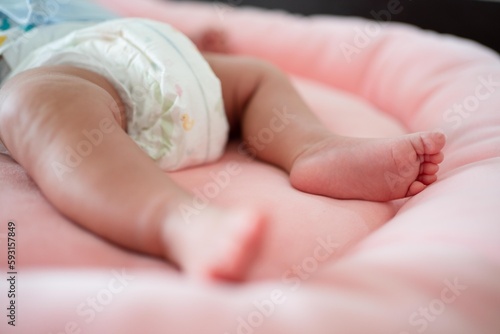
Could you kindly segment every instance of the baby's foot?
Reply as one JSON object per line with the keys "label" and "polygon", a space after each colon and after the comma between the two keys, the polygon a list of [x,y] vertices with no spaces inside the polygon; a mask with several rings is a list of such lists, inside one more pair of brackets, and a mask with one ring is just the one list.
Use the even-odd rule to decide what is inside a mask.
{"label": "baby's foot", "polygon": [[264,218],[259,214],[244,210],[231,210],[225,211],[213,208],[206,208],[197,215],[190,217],[189,221],[184,220],[180,215],[171,215],[164,227],[163,236],[165,247],[166,257],[174,262],[189,275],[200,278],[220,279],[238,281],[243,279],[259,247],[262,237],[264,226]]}
{"label": "baby's foot", "polygon": [[441,151],[445,144],[445,135],[438,132],[422,132],[394,138],[380,139],[368,139],[341,137],[332,136],[308,148],[297,157],[290,173],[291,184],[298,189],[310,193],[342,199],[359,199],[377,201],[386,201],[415,195],[437,180],[438,164],[443,161],[443,155]]}

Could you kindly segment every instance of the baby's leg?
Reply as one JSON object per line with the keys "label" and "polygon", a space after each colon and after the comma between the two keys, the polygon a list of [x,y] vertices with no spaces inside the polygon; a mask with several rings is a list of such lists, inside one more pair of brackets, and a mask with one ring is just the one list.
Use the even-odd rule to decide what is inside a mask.
{"label": "baby's leg", "polygon": [[303,191],[336,198],[384,201],[415,195],[437,179],[438,164],[444,159],[441,151],[445,143],[444,135],[440,133],[425,132],[387,139],[364,139],[344,137],[333,134],[314,116],[284,74],[269,64],[246,58],[232,58],[221,55],[205,55],[223,84],[226,106],[230,122],[234,125],[240,122],[243,137],[256,157],[280,167],[289,172],[292,185]]}
{"label": "baby's leg", "polygon": [[245,212],[232,213],[212,208],[189,224],[174,214],[182,201],[192,202],[190,196],[166,176],[156,165],[129,137],[123,129],[126,122],[120,98],[112,86],[102,77],[92,72],[64,66],[33,69],[17,75],[6,83],[0,91],[0,138],[11,153],[12,157],[24,167],[48,199],[60,212],[98,235],[127,248],[150,254],[165,256],[190,273],[233,279],[241,278],[254,245],[258,241],[262,226],[260,218]]}

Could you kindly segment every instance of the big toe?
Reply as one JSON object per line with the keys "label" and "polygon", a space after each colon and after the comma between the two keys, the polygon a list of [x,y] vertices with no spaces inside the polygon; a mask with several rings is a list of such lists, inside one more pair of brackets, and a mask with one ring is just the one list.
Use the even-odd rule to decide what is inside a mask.
{"label": "big toe", "polygon": [[446,138],[445,134],[439,131],[434,131],[432,132],[426,132],[421,134],[422,146],[423,151],[417,153],[424,154],[429,154],[427,155],[438,154],[442,150],[446,142]]}

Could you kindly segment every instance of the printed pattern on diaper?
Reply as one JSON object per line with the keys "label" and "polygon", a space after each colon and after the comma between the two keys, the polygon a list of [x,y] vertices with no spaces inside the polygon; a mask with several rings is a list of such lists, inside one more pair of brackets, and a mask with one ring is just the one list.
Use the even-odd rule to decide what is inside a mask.
{"label": "printed pattern on diaper", "polygon": [[[196,82],[198,89],[202,96],[204,107],[205,116],[208,121],[211,117],[211,113],[217,113],[216,109],[222,112],[224,118],[225,114],[223,110],[223,105],[222,96],[219,96],[216,105],[220,108],[209,107],[208,105],[205,87],[201,83],[200,79],[192,67],[190,62],[183,52],[187,50],[181,50],[173,39],[179,36],[186,38],[181,33],[174,29],[170,28],[172,34],[168,35],[157,30],[156,27],[150,25],[144,22],[140,22],[156,33],[160,37],[169,44],[172,49],[176,51],[177,55],[184,62],[184,66],[187,66]],[[180,115],[180,120],[183,130],[190,133],[198,123],[196,122],[191,113],[187,112]],[[212,130],[210,121],[205,122],[207,137],[204,143],[206,147],[204,160],[208,162],[210,155]],[[184,90],[181,85],[177,83],[175,86],[175,92],[180,99],[184,96]],[[193,152],[197,151],[188,149],[183,153],[189,156]],[[197,50],[193,48],[193,52],[197,52]]]}
{"label": "printed pattern on diaper", "polygon": [[183,114],[181,117],[183,129],[186,131],[190,131],[193,127],[195,122],[194,119],[189,116],[189,114]]}

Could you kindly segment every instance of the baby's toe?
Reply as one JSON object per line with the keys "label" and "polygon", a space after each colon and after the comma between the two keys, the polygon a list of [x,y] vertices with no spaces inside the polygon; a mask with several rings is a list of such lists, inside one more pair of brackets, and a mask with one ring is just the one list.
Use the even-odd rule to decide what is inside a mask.
{"label": "baby's toe", "polygon": [[429,185],[433,183],[437,180],[437,175],[433,174],[434,175],[421,175],[416,179],[420,182],[425,185]]}
{"label": "baby's toe", "polygon": [[439,167],[437,164],[431,163],[425,162],[427,163],[423,163],[421,166],[420,174],[427,175],[432,175],[437,173],[439,169]]}
{"label": "baby's toe", "polygon": [[441,152],[440,152],[436,154],[428,154],[424,155],[424,161],[436,164],[443,162],[444,158],[444,154]]}
{"label": "baby's toe", "polygon": [[421,138],[423,143],[424,149],[424,154],[431,155],[438,154],[443,148],[445,144],[446,140],[446,139],[445,135],[441,132],[427,132],[421,134]]}
{"label": "baby's toe", "polygon": [[417,181],[416,181],[412,183],[408,189],[408,191],[406,195],[407,197],[416,195],[425,189],[426,185],[421,182]]}

